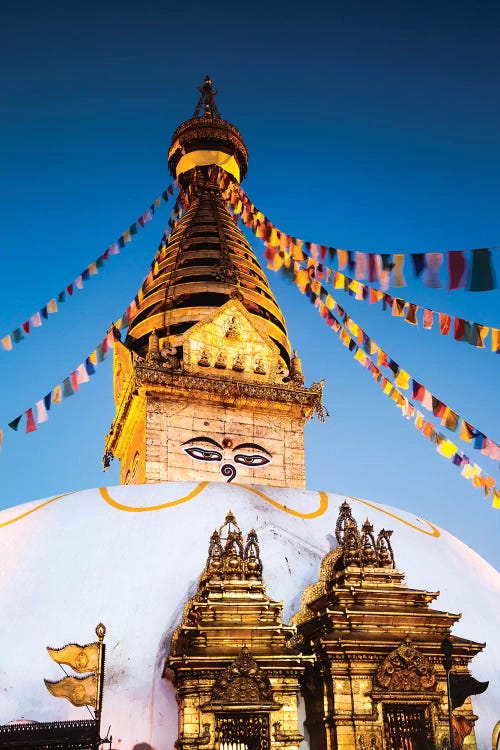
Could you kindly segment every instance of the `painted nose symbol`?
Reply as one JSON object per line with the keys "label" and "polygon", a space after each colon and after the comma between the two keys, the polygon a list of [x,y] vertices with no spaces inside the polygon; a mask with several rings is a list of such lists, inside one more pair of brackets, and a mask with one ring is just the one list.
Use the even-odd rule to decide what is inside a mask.
{"label": "painted nose symbol", "polygon": [[234,466],[230,464],[223,464],[220,470],[222,475],[227,478],[227,482],[229,483],[230,482],[235,478],[236,474],[236,470]]}

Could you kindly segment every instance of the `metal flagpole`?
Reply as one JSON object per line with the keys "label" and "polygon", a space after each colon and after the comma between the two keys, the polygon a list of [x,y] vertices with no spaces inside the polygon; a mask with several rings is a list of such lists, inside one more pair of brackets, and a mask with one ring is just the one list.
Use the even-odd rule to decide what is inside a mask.
{"label": "metal flagpole", "polygon": [[447,637],[441,642],[441,650],[444,655],[443,664],[445,671],[446,669],[447,683],[448,716],[449,730],[450,750],[454,750],[453,732],[452,709],[451,695],[450,684],[451,686],[450,674],[452,666],[452,661],[453,645],[450,639]]}
{"label": "metal flagpole", "polygon": [[98,638],[99,652],[97,679],[96,699],[95,706],[95,718],[97,722],[98,740],[96,747],[98,747],[100,743],[100,730],[102,710],[103,688],[104,673],[105,653],[105,645],[103,641],[106,631],[105,626],[101,623],[99,623],[96,628],[96,634]]}

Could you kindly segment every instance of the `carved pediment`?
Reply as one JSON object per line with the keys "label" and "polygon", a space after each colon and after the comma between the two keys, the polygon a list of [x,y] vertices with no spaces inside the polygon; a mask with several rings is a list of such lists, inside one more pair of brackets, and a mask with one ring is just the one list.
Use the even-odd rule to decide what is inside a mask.
{"label": "carved pediment", "polygon": [[232,299],[189,329],[183,336],[183,364],[186,372],[199,372],[200,368],[206,374],[221,375],[221,371],[226,370],[231,373],[231,378],[235,377],[263,382],[281,383],[288,372],[283,362],[278,348],[275,343],[238,300]]}
{"label": "carved pediment", "polygon": [[269,680],[245,646],[236,660],[227,668],[221,674],[213,686],[212,695],[213,702],[227,706],[244,704],[253,706],[266,705],[273,702],[272,688]]}
{"label": "carved pediment", "polygon": [[436,678],[434,667],[428,658],[415,648],[410,638],[406,637],[398,648],[393,651],[384,659],[375,676],[375,685],[392,692],[419,692],[433,688],[436,683]]}

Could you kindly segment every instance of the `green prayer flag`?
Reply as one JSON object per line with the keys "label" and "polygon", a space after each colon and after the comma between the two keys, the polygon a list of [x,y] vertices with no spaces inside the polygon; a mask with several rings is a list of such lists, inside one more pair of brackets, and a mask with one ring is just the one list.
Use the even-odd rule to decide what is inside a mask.
{"label": "green prayer flag", "polygon": [[17,431],[20,421],[22,418],[22,414],[15,419],[9,423],[8,424],[9,427],[15,431]]}
{"label": "green prayer flag", "polygon": [[131,235],[135,235],[138,234],[137,224],[135,222],[130,226],[129,230]]}
{"label": "green prayer flag", "polygon": [[12,334],[14,342],[18,343],[25,338],[24,337],[20,328],[18,328],[14,330]]}
{"label": "green prayer flag", "polygon": [[103,256],[100,256],[96,261],[96,267],[98,268],[102,268],[104,265],[104,260]]}
{"label": "green prayer flag", "polygon": [[57,301],[60,303],[64,303],[65,301],[65,291],[63,291],[58,294]]}
{"label": "green prayer flag", "polygon": [[63,380],[63,398],[66,398],[71,396],[75,394],[74,393],[69,377],[68,377]]}

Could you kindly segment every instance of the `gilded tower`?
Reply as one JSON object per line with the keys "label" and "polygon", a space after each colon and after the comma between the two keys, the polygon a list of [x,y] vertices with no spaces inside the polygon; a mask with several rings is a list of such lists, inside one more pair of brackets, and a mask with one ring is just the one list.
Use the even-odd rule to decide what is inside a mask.
{"label": "gilded tower", "polygon": [[114,388],[116,415],[106,439],[105,456],[121,460],[121,484],[186,480],[231,481],[237,477],[247,483],[305,488],[303,423],[316,411],[321,414],[321,384],[305,387],[299,358],[291,350],[284,318],[252,248],[230,214],[220,186],[221,169],[238,183],[247,174],[248,152],[239,131],[219,116],[211,81],[206,77],[194,115],[179,126],[173,135],[168,158],[169,170],[180,186],[179,203],[185,211],[157,252],[138,297],[138,304],[124,343],[117,343],[114,355]]}

